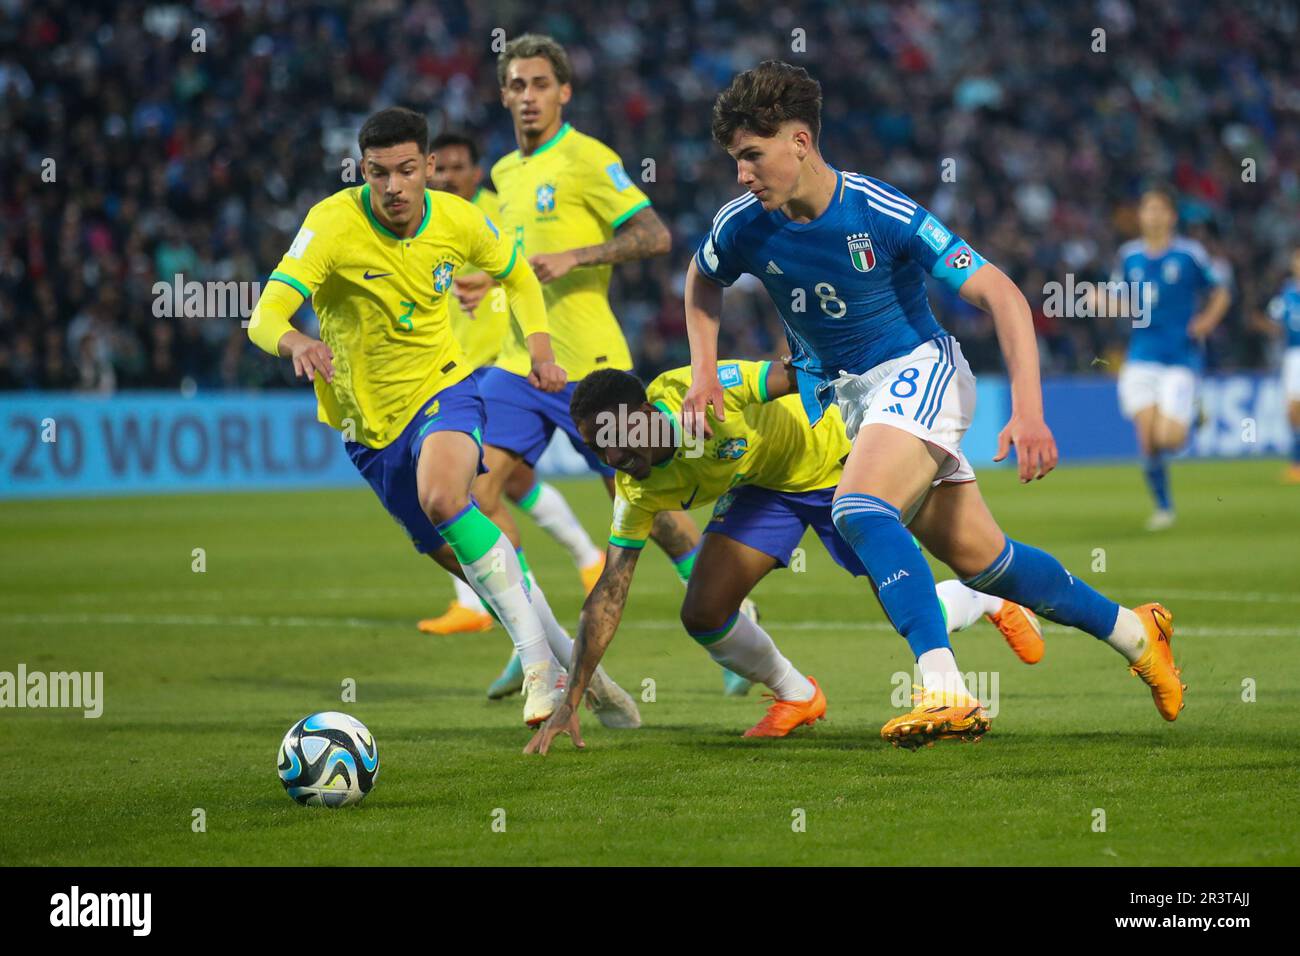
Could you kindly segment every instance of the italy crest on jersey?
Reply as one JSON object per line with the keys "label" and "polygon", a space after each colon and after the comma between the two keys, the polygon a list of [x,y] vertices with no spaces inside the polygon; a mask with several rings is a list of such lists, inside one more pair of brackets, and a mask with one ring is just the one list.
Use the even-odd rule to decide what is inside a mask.
{"label": "italy crest on jersey", "polygon": [[871,240],[868,233],[857,233],[847,236],[847,245],[849,254],[855,269],[861,272],[870,272],[874,267],[876,260]]}
{"label": "italy crest on jersey", "polygon": [[535,204],[538,212],[544,214],[553,212],[555,209],[555,187],[550,184],[542,184],[537,187]]}

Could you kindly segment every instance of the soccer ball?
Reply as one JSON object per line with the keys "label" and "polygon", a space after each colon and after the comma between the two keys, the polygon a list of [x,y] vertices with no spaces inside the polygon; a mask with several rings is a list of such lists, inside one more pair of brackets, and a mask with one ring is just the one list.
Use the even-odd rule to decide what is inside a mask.
{"label": "soccer ball", "polygon": [[333,808],[359,803],[372,788],[379,772],[379,759],[375,739],[362,723],[349,715],[338,712],[319,712],[304,718],[293,725],[281,743],[277,760],[279,777],[289,796],[300,804]]}

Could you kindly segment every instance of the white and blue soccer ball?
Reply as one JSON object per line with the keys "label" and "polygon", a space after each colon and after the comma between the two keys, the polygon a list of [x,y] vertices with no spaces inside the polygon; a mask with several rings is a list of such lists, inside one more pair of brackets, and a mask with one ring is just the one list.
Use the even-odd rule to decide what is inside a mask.
{"label": "white and blue soccer ball", "polygon": [[289,796],[299,804],[335,808],[359,803],[373,787],[379,771],[379,759],[376,742],[370,732],[359,720],[341,712],[321,712],[312,714],[295,723],[285,736],[280,746],[277,763],[279,777]]}

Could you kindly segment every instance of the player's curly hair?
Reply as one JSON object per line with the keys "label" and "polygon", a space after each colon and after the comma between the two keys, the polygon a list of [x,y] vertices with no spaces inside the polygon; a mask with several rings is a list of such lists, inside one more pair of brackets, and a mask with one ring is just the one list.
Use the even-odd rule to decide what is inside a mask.
{"label": "player's curly hair", "polygon": [[820,135],[822,97],[820,83],[802,67],[775,60],[767,60],[750,70],[738,74],[715,101],[712,116],[712,134],[715,141],[726,150],[737,132],[743,130],[765,137],[774,136],[783,122],[797,120],[806,123],[816,144]]}
{"label": "player's curly hair", "polygon": [[626,406],[629,410],[638,409],[647,401],[647,393],[644,384],[631,372],[613,369],[600,369],[589,374],[577,384],[570,401],[570,414],[575,424],[593,420],[602,412],[612,411],[621,406]]}
{"label": "player's curly hair", "polygon": [[403,107],[389,107],[375,113],[365,120],[359,133],[358,142],[362,155],[369,148],[383,148],[413,141],[419,148],[421,155],[428,155],[429,132],[427,119],[423,114]]}
{"label": "player's curly hair", "polygon": [[567,53],[562,45],[552,37],[538,34],[527,33],[516,37],[509,41],[498,57],[497,66],[498,87],[505,87],[509,63],[515,59],[526,59],[536,57],[545,57],[552,65],[556,80],[560,84],[571,83],[572,71]]}

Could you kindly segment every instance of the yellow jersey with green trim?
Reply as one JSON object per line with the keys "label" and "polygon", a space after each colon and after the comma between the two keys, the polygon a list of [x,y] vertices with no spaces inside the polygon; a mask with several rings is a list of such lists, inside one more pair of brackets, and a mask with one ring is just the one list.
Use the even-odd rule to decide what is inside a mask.
{"label": "yellow jersey with green trim", "polygon": [[425,213],[416,235],[401,239],[378,222],[370,205],[370,186],[346,188],[314,205],[271,278],[288,284],[310,299],[320,322],[321,339],[333,351],[334,380],[315,377],[319,419],[371,448],[382,448],[395,439],[425,401],[441,390],[457,383],[473,370],[452,332],[449,310],[453,277],[468,261],[499,278],[507,276],[518,260],[513,244],[481,209],[450,193],[425,189]]}
{"label": "yellow jersey with green trim", "polygon": [[[564,124],[554,137],[525,158],[517,150],[499,160],[490,171],[498,196],[502,234],[511,238],[524,257],[605,243],[629,217],[650,205],[649,199],[629,178],[618,155],[605,144]],[[612,265],[577,267],[559,280],[542,284],[552,344],[559,365],[565,369],[573,382],[600,368],[630,369],[633,365],[628,345],[607,298]],[[532,367],[518,324],[514,322],[496,364],[516,374],[527,375]]]}
{"label": "yellow jersey with green trim", "polygon": [[[449,298],[448,304],[453,332],[464,353],[467,364],[475,369],[491,365],[498,355],[511,326],[510,314],[505,290],[500,286],[494,286],[472,314],[464,312],[454,295]],[[481,186],[469,201],[483,212],[495,223],[499,222],[498,198],[496,193]],[[463,276],[482,271],[476,268],[464,268],[458,274]]]}
{"label": "yellow jersey with green trim", "polygon": [[[725,420],[708,419],[714,435],[694,448],[679,446],[671,459],[652,467],[651,474],[641,482],[624,472],[617,473],[610,543],[627,548],[641,548],[649,536],[655,514],[712,504],[730,488],[747,484],[781,492],[795,493],[835,487],[841,476],[843,463],[851,447],[837,409],[834,405],[816,426],[810,425],[797,394],[769,401],[765,389],[770,362],[719,361],[718,374],[724,397]],[[675,434],[680,435],[680,411],[692,379],[689,366],[662,373],[647,388],[648,401],[670,418]]]}

